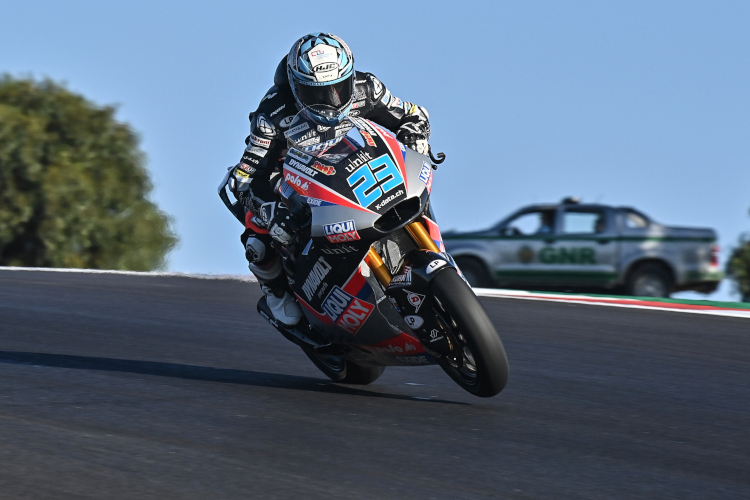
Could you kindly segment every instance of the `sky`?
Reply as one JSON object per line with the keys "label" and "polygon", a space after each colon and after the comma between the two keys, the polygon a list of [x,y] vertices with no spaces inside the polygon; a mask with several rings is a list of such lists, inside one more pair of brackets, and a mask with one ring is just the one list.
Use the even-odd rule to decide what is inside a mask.
{"label": "sky", "polygon": [[[17,77],[52,78],[97,104],[118,106],[117,119],[128,123],[139,133],[155,188],[151,198],[174,219],[181,245],[169,255],[169,271],[244,275],[248,271],[239,238],[242,227],[222,205],[215,191],[228,166],[238,162],[249,127],[247,117],[272,83],[274,69],[296,39],[311,31],[329,31],[343,38],[354,52],[356,69],[375,73],[394,94],[430,110],[433,151],[444,151],[448,158],[435,174],[432,199],[441,229],[485,229],[521,206],[575,195],[586,201],[635,207],[664,224],[715,228],[719,234],[723,263],[741,233],[750,231],[750,1],[501,1],[479,2],[383,0],[378,2],[128,1],[7,1],[0,3],[0,72]],[[730,284],[725,283],[709,299],[735,300]],[[707,296],[687,293],[679,296],[702,299]]]}

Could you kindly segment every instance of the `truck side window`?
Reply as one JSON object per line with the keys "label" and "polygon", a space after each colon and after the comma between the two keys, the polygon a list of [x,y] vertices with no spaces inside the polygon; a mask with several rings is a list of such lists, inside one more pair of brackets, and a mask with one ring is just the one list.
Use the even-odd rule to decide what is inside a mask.
{"label": "truck side window", "polygon": [[605,212],[601,211],[566,211],[563,216],[563,233],[568,234],[596,234],[604,232],[606,228]]}
{"label": "truck side window", "polygon": [[554,216],[555,212],[551,210],[544,210],[524,213],[514,218],[506,224],[502,230],[502,234],[507,236],[522,235],[548,234],[554,232]]}
{"label": "truck side window", "polygon": [[648,221],[644,217],[637,213],[628,209],[626,212],[625,223],[626,227],[631,229],[642,228],[646,228],[648,225]]}

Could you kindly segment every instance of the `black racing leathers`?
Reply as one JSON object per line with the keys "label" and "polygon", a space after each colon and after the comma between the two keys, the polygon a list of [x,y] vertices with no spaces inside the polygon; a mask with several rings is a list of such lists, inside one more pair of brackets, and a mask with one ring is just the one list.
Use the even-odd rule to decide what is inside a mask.
{"label": "black racing leathers", "polygon": [[[250,134],[246,140],[246,148],[239,163],[233,171],[235,195],[249,213],[242,243],[258,245],[262,239],[266,252],[248,251],[249,256],[264,254],[262,258],[250,259],[250,267],[259,279],[270,280],[280,266],[272,265],[277,253],[270,248],[270,237],[266,234],[259,234],[272,226],[263,227],[262,218],[254,217],[250,223],[251,217],[263,212],[262,205],[278,201],[278,196],[274,191],[276,180],[274,173],[281,171],[282,161],[287,149],[285,134],[298,111],[293,94],[282,67],[284,60],[277,70],[274,83],[262,99],[256,111],[250,114]],[[397,98],[371,73],[356,72],[354,98],[349,115],[366,118],[394,132],[406,146],[417,149],[415,142],[419,140],[425,145],[430,135],[429,116],[424,108]],[[248,243],[250,236],[255,240]]]}

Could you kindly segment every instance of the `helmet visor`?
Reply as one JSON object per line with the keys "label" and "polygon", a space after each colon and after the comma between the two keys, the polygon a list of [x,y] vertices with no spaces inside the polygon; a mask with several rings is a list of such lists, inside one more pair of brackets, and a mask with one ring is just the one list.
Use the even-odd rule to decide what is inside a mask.
{"label": "helmet visor", "polygon": [[321,105],[339,109],[346,105],[350,102],[353,92],[354,74],[339,82],[330,85],[318,86],[305,85],[295,81],[295,88],[299,101],[305,106],[312,106]]}

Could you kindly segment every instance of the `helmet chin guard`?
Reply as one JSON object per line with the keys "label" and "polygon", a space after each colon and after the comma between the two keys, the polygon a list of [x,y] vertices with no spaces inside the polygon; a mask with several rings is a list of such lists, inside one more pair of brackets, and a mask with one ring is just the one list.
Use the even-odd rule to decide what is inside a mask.
{"label": "helmet chin guard", "polygon": [[326,33],[312,33],[297,40],[287,56],[287,71],[289,83],[298,106],[312,120],[324,125],[334,125],[343,119],[350,111],[354,96],[354,79],[353,56],[347,45],[339,37]]}

